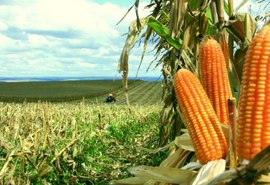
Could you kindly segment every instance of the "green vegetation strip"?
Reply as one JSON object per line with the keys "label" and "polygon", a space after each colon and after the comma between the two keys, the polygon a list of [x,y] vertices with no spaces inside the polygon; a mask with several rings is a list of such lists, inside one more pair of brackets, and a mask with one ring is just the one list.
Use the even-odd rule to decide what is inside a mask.
{"label": "green vegetation strip", "polygon": [[[0,102],[20,102],[18,103],[27,102],[64,102],[77,100],[81,101],[84,99],[91,103],[103,103],[109,93],[115,93],[117,100],[117,104],[125,104],[125,97],[122,86],[122,81],[120,80],[112,81],[114,80],[95,80],[91,81],[72,81],[50,82],[18,82],[0,83]],[[129,80],[129,88],[130,100],[131,104],[136,104],[140,105],[156,103],[157,99],[159,102],[161,98],[161,82],[149,82],[138,80]]]}
{"label": "green vegetation strip", "polygon": [[[88,98],[94,97],[103,94],[114,91],[122,87],[122,83],[120,79],[115,81],[111,80],[87,80],[85,81],[69,81],[47,82],[8,82],[10,83],[4,82],[0,83],[0,101],[16,102],[31,101],[36,101],[40,100],[47,101],[66,101],[71,100],[82,99],[83,97]],[[130,83],[135,82],[131,81]]]}
{"label": "green vegetation strip", "polygon": [[[75,81],[53,82],[20,82],[0,83],[0,102],[16,102],[20,103],[25,102],[60,102],[75,101],[80,102],[83,98],[88,103],[97,103],[99,104],[104,102],[109,93],[115,93],[116,97],[116,104],[121,105],[127,104],[126,103],[124,92],[122,86],[122,82],[119,80],[114,81],[110,80],[98,80],[94,81]],[[129,80],[129,97],[131,105],[136,105],[155,104],[161,101],[162,91],[161,82],[150,82],[138,80]]]}
{"label": "green vegetation strip", "polygon": [[79,103],[25,103],[21,104],[9,103],[0,103],[0,184],[92,184],[107,184],[113,179],[120,179],[131,175],[126,171],[128,167],[140,165],[159,165],[162,160],[166,157],[166,153],[151,154],[144,152],[140,147],[153,148],[158,148],[159,118],[159,113],[162,108],[158,105],[132,106],[130,111],[124,106],[110,104],[108,105],[88,104],[83,102]]}

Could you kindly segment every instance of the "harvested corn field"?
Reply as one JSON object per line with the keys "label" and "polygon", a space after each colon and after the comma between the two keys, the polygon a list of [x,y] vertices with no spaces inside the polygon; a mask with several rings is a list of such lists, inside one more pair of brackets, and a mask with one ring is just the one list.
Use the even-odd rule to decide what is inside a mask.
{"label": "harvested corn field", "polygon": [[156,148],[158,144],[158,128],[159,112],[161,108],[159,105],[133,106],[128,110],[126,106],[112,105],[93,105],[82,102],[77,104],[65,103],[54,104],[48,103],[25,103],[21,104],[5,103],[0,104],[0,184],[104,184],[108,184],[110,180],[126,177],[130,175],[126,170],[128,167],[145,164],[152,165],[156,165],[160,163],[162,159],[162,153],[156,154],[151,154],[146,152],[141,148]]}

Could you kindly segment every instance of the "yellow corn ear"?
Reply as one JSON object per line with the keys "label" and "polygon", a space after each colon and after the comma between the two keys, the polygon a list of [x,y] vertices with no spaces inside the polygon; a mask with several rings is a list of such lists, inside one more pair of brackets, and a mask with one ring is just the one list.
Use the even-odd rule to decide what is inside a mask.
{"label": "yellow corn ear", "polygon": [[236,147],[237,153],[240,159],[246,159],[250,160],[258,153],[265,148],[270,145],[270,25],[263,28],[253,39],[248,49],[247,53],[245,57],[245,61],[243,69],[243,73],[240,92],[239,109],[239,114],[237,130],[237,142]]}
{"label": "yellow corn ear", "polygon": [[225,137],[223,133],[217,117],[209,99],[199,80],[189,71],[185,69],[180,69],[175,76],[174,87],[177,100],[181,111],[186,122],[187,128],[190,134],[192,140],[196,155],[200,163],[204,164],[212,160],[217,160],[222,158],[226,155],[227,149],[227,143]]}
{"label": "yellow corn ear", "polygon": [[232,97],[229,81],[225,58],[220,45],[217,41],[209,37],[205,37],[200,45],[199,56],[199,63],[201,76],[202,84],[210,100],[219,119],[222,124],[229,124],[228,99]]}

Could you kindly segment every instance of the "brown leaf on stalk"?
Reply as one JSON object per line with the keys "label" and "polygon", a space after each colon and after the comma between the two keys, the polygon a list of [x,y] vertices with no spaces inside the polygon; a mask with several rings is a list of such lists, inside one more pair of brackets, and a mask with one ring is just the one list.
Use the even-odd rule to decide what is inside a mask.
{"label": "brown leaf on stalk", "polygon": [[[147,29],[145,33],[144,34],[145,38],[144,42],[143,49],[140,62],[139,66],[136,73],[136,77],[137,77],[142,63],[144,58],[145,54],[148,44],[149,39],[151,35],[152,31],[151,27],[147,27]],[[150,68],[150,65],[149,66]]]}
{"label": "brown leaf on stalk", "polygon": [[203,14],[199,17],[200,21],[199,19],[200,22],[199,27],[199,33],[202,33],[200,34],[205,33],[206,33],[206,30],[209,23],[208,24],[208,19],[205,14]]}
{"label": "brown leaf on stalk", "polygon": [[270,146],[269,146],[263,150],[254,157],[250,162],[248,166],[248,169],[257,170],[255,171],[260,171],[264,170],[268,168],[270,171]]}
{"label": "brown leaf on stalk", "polygon": [[183,23],[183,19],[186,11],[185,0],[174,0],[173,5],[171,11],[170,28],[169,27],[170,33],[170,35],[174,38],[179,36],[181,27]]}
{"label": "brown leaf on stalk", "polygon": [[244,45],[249,45],[254,35],[257,28],[257,24],[256,22],[250,14],[246,13],[240,13],[235,15],[234,19],[229,21],[227,27],[229,31],[229,33],[233,36],[236,41],[240,41],[244,43],[246,44]]}
{"label": "brown leaf on stalk", "polygon": [[129,27],[129,30],[126,41],[121,54],[118,67],[118,72],[121,73],[123,82],[124,92],[125,90],[126,102],[129,107],[130,106],[128,94],[128,82],[127,84],[128,78],[128,73],[129,69],[128,66],[129,54],[137,39],[140,33],[143,26],[147,23],[147,19],[145,18],[146,19],[141,19],[140,22],[141,27],[139,29],[137,26],[137,21],[139,20],[132,21]]}
{"label": "brown leaf on stalk", "polygon": [[227,35],[225,31],[223,31],[220,37],[220,42],[221,46],[224,56],[226,62],[226,66],[227,70],[229,69],[230,55],[227,41],[226,40]]}
{"label": "brown leaf on stalk", "polygon": [[[188,24],[186,28],[186,30],[184,30],[183,41],[183,49],[186,50],[192,50],[195,57],[198,50],[197,45],[198,47],[198,43],[199,45],[197,38],[196,40],[196,36],[198,33],[198,28],[196,24],[196,19],[191,19]],[[202,33],[201,31],[200,33]]]}

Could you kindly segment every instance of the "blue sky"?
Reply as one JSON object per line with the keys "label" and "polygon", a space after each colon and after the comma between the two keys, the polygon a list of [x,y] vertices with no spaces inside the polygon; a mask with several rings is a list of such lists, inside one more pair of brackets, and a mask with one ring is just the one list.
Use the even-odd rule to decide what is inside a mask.
{"label": "blue sky", "polygon": [[[125,42],[126,36],[123,36],[128,30],[129,23],[135,19],[134,9],[118,27],[116,23],[121,19],[128,9],[135,2],[132,0],[113,0],[109,1],[99,0],[0,0],[0,77],[51,76],[120,76],[117,71],[117,67],[121,52]],[[137,46],[132,50],[130,58],[130,76],[135,76],[139,64],[142,46]],[[149,62],[153,60],[153,54],[149,50],[138,76],[160,76],[160,70],[152,68],[146,73]],[[146,16],[149,12],[143,10],[146,3],[141,2],[140,11],[141,16]]]}
{"label": "blue sky", "polygon": [[[126,36],[123,36],[128,30],[129,23],[135,19],[135,14],[133,9],[118,27],[116,24],[123,16],[134,2],[134,0],[112,0],[108,1],[104,0],[0,0],[0,77],[17,77],[64,76],[120,76],[117,71],[118,64],[121,52],[125,42]],[[153,54],[149,48],[138,75],[141,76],[158,76],[161,74],[160,69],[151,68],[146,72],[150,62],[154,59]],[[134,47],[130,54],[130,58],[129,67],[130,71],[129,76],[135,76],[140,61],[142,45]],[[150,13],[143,8],[150,0],[141,0],[139,11],[141,17],[145,16]],[[257,5],[249,1],[240,11],[247,11],[250,6],[253,9],[258,9]]]}

